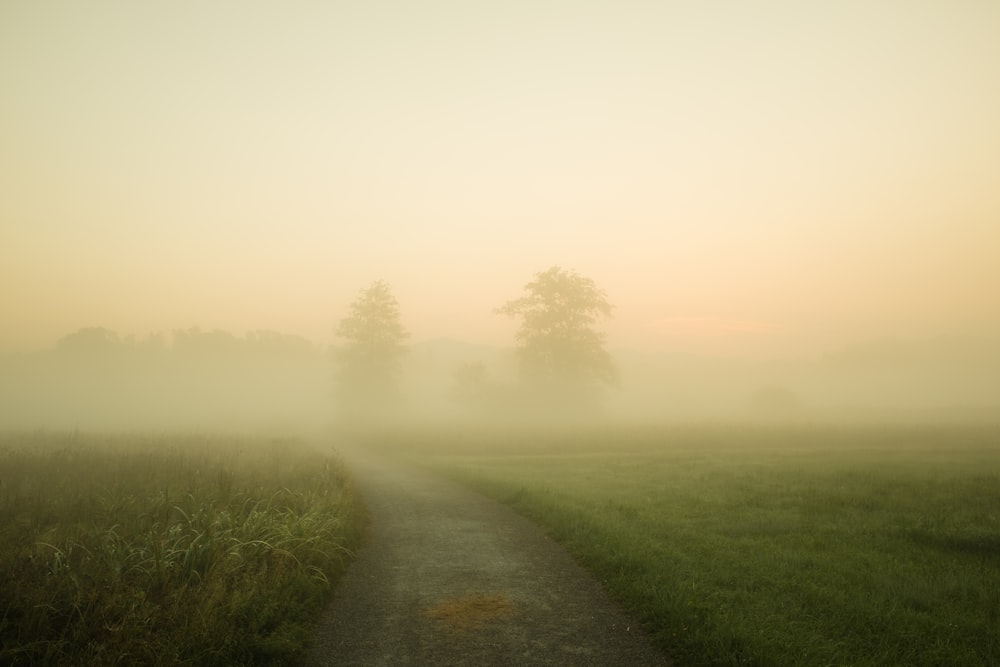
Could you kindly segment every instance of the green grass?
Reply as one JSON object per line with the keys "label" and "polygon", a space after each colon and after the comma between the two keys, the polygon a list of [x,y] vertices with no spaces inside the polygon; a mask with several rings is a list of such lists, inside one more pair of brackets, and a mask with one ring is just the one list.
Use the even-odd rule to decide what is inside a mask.
{"label": "green grass", "polygon": [[208,437],[128,436],[103,437],[45,433],[0,436],[0,663],[60,665],[94,664],[293,664],[360,537],[363,516],[341,463],[294,441]]}
{"label": "green grass", "polygon": [[611,592],[649,628],[658,644],[680,664],[849,665],[1000,665],[1000,430],[950,428],[811,428],[759,428],[697,428],[609,430],[573,435],[506,434],[487,437],[467,433],[429,436],[410,448],[409,454],[505,502],[538,522],[604,581]]}

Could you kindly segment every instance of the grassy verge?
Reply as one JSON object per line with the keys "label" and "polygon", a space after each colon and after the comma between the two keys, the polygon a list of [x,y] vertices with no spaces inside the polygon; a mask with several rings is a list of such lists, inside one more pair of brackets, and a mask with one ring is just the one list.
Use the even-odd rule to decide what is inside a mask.
{"label": "grassy verge", "polygon": [[615,430],[571,436],[512,434],[476,438],[473,434],[437,435],[410,451],[426,462],[511,505],[543,525],[602,580],[617,598],[646,624],[664,650],[681,664],[847,665],[967,665],[1000,663],[1000,431],[977,429],[708,429]]}
{"label": "grassy verge", "polygon": [[363,519],[348,478],[339,462],[296,442],[202,437],[104,437],[58,434],[0,436],[0,664],[278,664],[294,662],[360,536]]}

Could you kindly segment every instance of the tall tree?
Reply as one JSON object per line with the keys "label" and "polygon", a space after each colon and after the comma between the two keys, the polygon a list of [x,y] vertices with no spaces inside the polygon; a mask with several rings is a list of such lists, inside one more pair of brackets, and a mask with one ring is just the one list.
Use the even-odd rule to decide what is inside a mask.
{"label": "tall tree", "polygon": [[379,279],[363,290],[349,308],[347,316],[342,319],[334,333],[344,341],[338,352],[338,381],[342,406],[349,413],[373,414],[383,412],[398,402],[398,378],[401,368],[401,360],[406,351],[403,343],[409,335],[401,322],[398,302],[387,283]]}
{"label": "tall tree", "polygon": [[611,317],[612,307],[604,292],[590,279],[570,270],[554,267],[535,275],[535,279],[525,285],[525,295],[498,308],[497,313],[521,318],[521,325],[515,335],[522,372],[527,380],[536,386],[550,388],[564,397],[580,398],[581,394],[601,384],[613,384],[616,380],[616,372],[611,358],[604,346],[605,336],[594,327],[598,320]]}

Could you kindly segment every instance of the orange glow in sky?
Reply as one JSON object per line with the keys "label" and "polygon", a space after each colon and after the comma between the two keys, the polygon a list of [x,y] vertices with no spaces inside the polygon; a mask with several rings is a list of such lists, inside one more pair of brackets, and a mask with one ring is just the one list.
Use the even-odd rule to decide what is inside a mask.
{"label": "orange glow in sky", "polygon": [[819,349],[838,342],[884,336],[1000,335],[1000,3],[975,0],[917,4],[886,0],[828,3],[664,2],[485,2],[281,3],[5,2],[0,9],[0,351],[39,348],[83,326],[104,326],[128,335],[196,326],[231,330],[276,329],[325,343],[358,289],[381,277],[393,286],[414,340],[441,337],[508,345],[515,325],[493,313],[537,272],[558,264],[595,279],[617,308],[607,328],[611,347],[657,347],[743,354]]}

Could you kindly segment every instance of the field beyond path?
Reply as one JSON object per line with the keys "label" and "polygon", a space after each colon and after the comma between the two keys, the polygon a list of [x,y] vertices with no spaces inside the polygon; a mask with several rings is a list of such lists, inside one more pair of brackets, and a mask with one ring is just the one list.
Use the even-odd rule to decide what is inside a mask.
{"label": "field beyond path", "polygon": [[669,661],[649,645],[636,626],[610,602],[599,583],[536,526],[505,507],[452,482],[395,461],[351,451],[342,453],[352,470],[373,518],[369,540],[340,583],[334,601],[319,624],[316,641],[307,658],[312,665],[569,665],[667,665]]}

